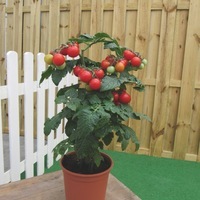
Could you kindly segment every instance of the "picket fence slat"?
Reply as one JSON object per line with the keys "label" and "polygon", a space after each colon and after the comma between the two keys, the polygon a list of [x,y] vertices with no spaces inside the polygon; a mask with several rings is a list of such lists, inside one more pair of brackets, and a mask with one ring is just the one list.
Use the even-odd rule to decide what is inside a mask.
{"label": "picket fence slat", "polygon": [[25,111],[24,118],[24,123],[25,147],[25,160],[26,160],[25,164],[26,178],[34,177],[33,176],[34,172],[33,163],[34,165],[33,158],[34,149],[33,142],[33,117],[34,113],[33,106],[33,62],[33,54],[29,52],[26,52],[24,55],[24,94],[24,113]]}
{"label": "picket fence slat", "polygon": [[10,169],[11,169],[10,173],[11,177],[11,181],[15,181],[20,180],[20,153],[19,128],[19,106],[16,105],[19,105],[18,86],[18,56],[16,52],[12,51],[11,51],[7,53],[7,73],[8,103],[8,109],[9,129],[9,136],[10,156]]}
{"label": "picket fence slat", "polygon": [[[37,170],[37,175],[40,175],[44,173],[44,138],[43,129],[45,117],[45,90],[43,89],[43,85],[42,85],[38,88],[37,95],[37,157],[38,161]],[[42,71],[46,70],[45,69],[45,65],[42,59],[44,59],[44,54],[40,53],[37,57],[38,58],[37,61],[38,68],[37,75],[37,79],[39,80],[41,76]]]}
{"label": "picket fence slat", "polygon": [[[3,144],[3,140],[2,125],[2,113],[1,115],[2,111],[1,104],[0,102],[0,177],[3,177],[4,175],[4,159]],[[3,184],[4,179],[2,178],[0,178],[0,185]]]}
{"label": "picket fence slat", "polygon": [[[52,167],[54,159],[52,151],[57,144],[66,136],[63,132],[63,123],[58,129],[55,134],[53,130],[47,138],[44,136],[43,129],[46,117],[52,117],[57,112],[61,111],[63,106],[62,104],[56,106],[54,101],[57,90],[62,87],[77,83],[77,78],[69,74],[64,78],[63,78],[58,88],[54,85],[51,79],[44,81],[40,86],[39,84],[41,73],[45,70],[44,53],[37,54],[36,61],[35,63],[33,53],[29,52],[24,53],[23,59],[18,57],[17,53],[13,51],[7,52],[7,85],[4,86],[0,86],[0,100],[8,100],[8,122],[10,161],[10,170],[5,171],[5,162],[4,148],[2,116],[2,105],[0,102],[0,185],[10,182],[20,180],[21,176],[21,173],[25,172],[25,178],[29,178],[34,176],[34,164],[37,163],[37,175],[43,174],[45,170],[45,157],[47,154],[47,168]],[[20,132],[21,124],[19,115],[24,115],[24,143],[25,149],[21,148],[20,137]],[[19,84],[18,65],[20,59],[23,60],[24,70],[24,82]],[[34,81],[34,68],[35,64],[37,69],[37,81]],[[22,102],[18,100],[22,98]],[[38,142],[34,142],[35,138]],[[36,105],[36,110],[34,109]]]}

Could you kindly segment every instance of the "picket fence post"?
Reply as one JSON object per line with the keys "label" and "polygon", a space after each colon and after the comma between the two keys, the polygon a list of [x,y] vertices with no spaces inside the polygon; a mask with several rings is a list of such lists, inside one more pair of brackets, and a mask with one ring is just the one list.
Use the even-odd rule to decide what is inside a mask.
{"label": "picket fence post", "polygon": [[15,181],[20,180],[20,144],[19,137],[20,133],[19,128],[19,106],[18,83],[18,56],[16,52],[12,51],[11,51],[7,53],[7,79],[8,99],[8,109],[9,129],[9,136],[10,156],[10,175],[11,181]]}
{"label": "picket fence post", "polygon": [[26,52],[24,55],[24,113],[24,125],[25,145],[25,161],[26,159],[25,166],[25,172],[26,178],[28,178],[33,177],[34,173],[34,167],[33,169],[34,161],[34,152],[33,139],[34,135],[33,131],[34,119],[34,108],[33,97],[34,99],[33,92],[33,86],[34,88],[33,81],[33,71],[34,67],[33,62],[33,54],[30,52]]}
{"label": "picket fence post", "polygon": [[2,123],[2,113],[1,104],[1,100],[0,103],[0,185],[4,183],[4,177],[3,179],[4,175],[4,159],[3,144],[3,138]]}

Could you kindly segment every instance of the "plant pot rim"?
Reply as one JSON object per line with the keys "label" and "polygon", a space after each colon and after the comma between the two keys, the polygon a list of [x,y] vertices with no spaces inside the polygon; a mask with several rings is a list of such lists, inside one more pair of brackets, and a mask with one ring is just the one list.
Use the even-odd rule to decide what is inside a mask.
{"label": "plant pot rim", "polygon": [[[64,155],[60,160],[60,165],[63,171],[64,171],[69,174],[72,174],[73,176],[89,178],[93,177],[102,176],[104,174],[105,174],[112,169],[113,165],[113,161],[111,157],[105,153],[101,152],[101,154],[103,157],[107,157],[108,158],[110,162],[110,166],[105,170],[101,172],[92,174],[84,174],[73,172],[67,169],[63,166],[62,162],[64,158]],[[75,151],[70,151],[72,152],[67,152],[65,155],[75,154]]]}

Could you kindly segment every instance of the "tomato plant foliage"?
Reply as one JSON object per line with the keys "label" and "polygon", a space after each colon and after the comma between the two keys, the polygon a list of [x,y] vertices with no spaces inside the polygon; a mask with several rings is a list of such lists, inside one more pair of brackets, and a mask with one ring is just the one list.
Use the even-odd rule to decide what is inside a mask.
{"label": "tomato plant foliage", "polygon": [[[52,130],[56,130],[62,122],[63,119],[67,119],[65,125],[65,133],[67,138],[59,143],[54,150],[55,156],[59,154],[63,155],[68,149],[73,148],[76,153],[78,158],[84,162],[99,166],[102,160],[100,152],[104,145],[108,145],[112,142],[114,135],[117,137],[117,141],[121,143],[122,150],[126,149],[130,141],[135,143],[135,150],[139,150],[139,141],[135,132],[132,128],[128,127],[124,122],[131,118],[137,120],[145,119],[151,121],[146,115],[135,112],[130,104],[113,101],[113,93],[120,94],[126,90],[128,84],[130,85],[135,89],[139,91],[144,91],[144,86],[141,81],[130,72],[133,70],[138,70],[139,68],[134,68],[128,60],[124,72],[118,72],[108,73],[105,69],[102,78],[103,79],[98,79],[101,83],[100,88],[88,88],[90,83],[83,83],[80,79],[79,83],[66,87],[61,88],[57,93],[55,101],[56,104],[64,104],[64,108],[58,113],[47,119],[44,125],[44,131],[45,135],[49,135]],[[84,56],[84,52],[97,43],[102,43],[104,49],[109,49],[115,54],[109,57],[114,58],[112,64],[124,58],[123,53],[127,48],[120,46],[117,40],[105,33],[98,33],[94,35],[83,34],[76,38],[69,39],[70,45],[75,43],[79,45],[84,44],[78,59],[66,60],[65,63],[66,67],[60,71],[52,64],[48,65],[48,68],[41,74],[40,84],[46,79],[51,78],[55,85],[59,85],[60,81],[77,66],[79,66],[93,75],[91,80],[96,80],[95,70],[101,69],[101,62],[92,60]],[[65,47],[59,48],[54,51],[58,52],[63,52],[60,50],[67,47],[67,43]]]}

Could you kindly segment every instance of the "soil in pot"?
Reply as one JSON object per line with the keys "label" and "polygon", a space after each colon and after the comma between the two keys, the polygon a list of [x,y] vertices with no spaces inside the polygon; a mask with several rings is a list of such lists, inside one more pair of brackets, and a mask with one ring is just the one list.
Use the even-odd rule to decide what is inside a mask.
{"label": "soil in pot", "polygon": [[67,154],[69,155],[65,155],[62,161],[62,164],[64,168],[72,172],[82,174],[93,174],[100,173],[108,169],[111,165],[109,158],[105,157],[103,157],[103,161],[102,159],[100,166],[98,167],[94,165],[94,167],[93,165],[91,170],[91,168],[87,163],[83,162],[82,162],[78,159],[77,158],[76,154]]}

